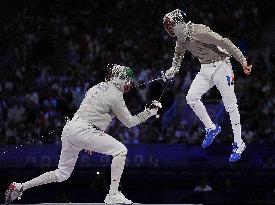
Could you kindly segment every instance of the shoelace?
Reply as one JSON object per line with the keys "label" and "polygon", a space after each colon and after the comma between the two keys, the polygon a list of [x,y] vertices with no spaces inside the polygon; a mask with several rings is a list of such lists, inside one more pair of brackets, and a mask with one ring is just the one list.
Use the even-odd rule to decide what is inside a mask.
{"label": "shoelace", "polygon": [[205,136],[207,140],[208,138],[208,136],[209,132],[213,130],[214,129],[208,128],[205,129],[206,133],[205,135],[207,136]]}
{"label": "shoelace", "polygon": [[208,134],[212,129],[211,128],[206,128],[205,130]]}
{"label": "shoelace", "polygon": [[233,153],[237,153],[236,152],[238,148],[237,143],[232,143],[233,147]]}

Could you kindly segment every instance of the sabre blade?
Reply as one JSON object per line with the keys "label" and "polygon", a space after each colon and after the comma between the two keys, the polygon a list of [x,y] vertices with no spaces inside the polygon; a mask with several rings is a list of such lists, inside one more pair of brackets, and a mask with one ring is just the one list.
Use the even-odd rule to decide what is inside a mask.
{"label": "sabre blade", "polygon": [[[167,89],[168,85],[169,84],[171,80],[168,80],[165,84],[160,96],[158,100],[159,103],[162,99]],[[157,120],[160,116],[160,114],[158,114],[154,117],[156,117]]]}
{"label": "sabre blade", "polygon": [[163,97],[165,92],[166,92],[168,85],[170,82],[171,81],[167,81],[165,84],[161,94],[158,100],[159,103]]}
{"label": "sabre blade", "polygon": [[162,77],[160,77],[155,79],[142,83],[141,83],[137,85],[133,86],[133,88],[139,87],[143,85],[145,85],[151,83],[155,81],[162,80]]}

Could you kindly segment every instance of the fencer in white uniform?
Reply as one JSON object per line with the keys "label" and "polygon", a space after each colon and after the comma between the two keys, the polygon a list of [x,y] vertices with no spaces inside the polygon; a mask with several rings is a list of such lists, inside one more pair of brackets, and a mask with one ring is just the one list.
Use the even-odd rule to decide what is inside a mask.
{"label": "fencer in white uniform", "polygon": [[209,27],[201,24],[195,24],[191,22],[185,23],[184,18],[185,14],[181,10],[177,9],[165,15],[163,19],[164,26],[169,35],[176,38],[176,42],[175,51],[171,68],[166,71],[164,75],[164,80],[173,78],[178,72],[186,50],[190,51],[193,55],[197,57],[201,63],[201,68],[192,83],[186,98],[187,102],[205,126],[206,130],[206,135],[202,145],[203,148],[208,147],[213,141],[216,135],[220,133],[221,129],[220,126],[214,124],[210,118],[201,100],[201,96],[214,86],[220,91],[225,108],[230,116],[231,123],[234,136],[233,151],[229,158],[230,163],[237,161],[241,158],[241,154],[245,149],[245,144],[241,137],[241,132],[240,115],[238,109],[237,100],[234,91],[234,76],[231,64],[229,59],[232,55],[238,62],[240,62],[246,75],[250,74],[252,66],[247,65],[247,61],[242,53],[228,38],[224,38],[217,33],[213,32]]}
{"label": "fencer in white uniform", "polygon": [[20,197],[25,190],[37,186],[54,182],[61,182],[67,180],[70,176],[74,168],[80,151],[84,149],[104,154],[113,156],[111,167],[111,181],[110,190],[104,201],[107,204],[132,204],[132,201],[127,199],[118,189],[121,176],[123,172],[127,151],[126,146],[105,132],[107,127],[115,116],[127,127],[130,128],[144,122],[149,118],[157,114],[158,110],[161,106],[160,102],[154,101],[151,106],[135,116],[132,116],[125,104],[123,93],[129,90],[133,76],[132,70],[128,67],[117,65],[113,65],[110,70],[105,82],[99,83],[88,90],[78,110],[70,121],[67,122],[63,129],[61,138],[62,144],[62,148],[58,168],[54,171],[47,172],[31,180],[24,183],[15,183],[10,184],[9,188],[6,192],[6,203],[8,204]]}

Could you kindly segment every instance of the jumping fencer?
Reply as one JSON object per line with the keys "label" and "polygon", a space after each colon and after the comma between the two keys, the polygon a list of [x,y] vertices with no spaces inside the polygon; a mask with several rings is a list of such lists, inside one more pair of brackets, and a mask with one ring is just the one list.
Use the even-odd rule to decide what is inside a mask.
{"label": "jumping fencer", "polygon": [[223,102],[228,113],[229,113],[234,136],[234,140],[232,153],[229,158],[229,162],[235,162],[239,160],[246,147],[241,137],[241,132],[240,115],[238,109],[237,100],[234,91],[234,76],[231,64],[229,58],[232,56],[241,64],[244,72],[248,76],[251,72],[252,66],[247,64],[247,60],[240,50],[227,38],[223,37],[206,26],[201,24],[197,24],[190,22],[186,23],[184,19],[185,14],[181,10],[177,9],[165,15],[163,19],[164,26],[169,35],[176,38],[176,43],[174,55],[171,68],[166,71],[163,76],[164,80],[171,79],[178,73],[186,50],[190,51],[194,56],[198,57],[201,64],[201,68],[192,83],[186,98],[188,104],[190,105],[194,112],[204,124],[206,132],[205,138],[202,144],[203,149],[207,147],[212,143],[214,139],[221,131],[221,127],[218,125],[213,123],[208,114],[205,107],[201,101],[201,96],[215,85],[221,94]]}

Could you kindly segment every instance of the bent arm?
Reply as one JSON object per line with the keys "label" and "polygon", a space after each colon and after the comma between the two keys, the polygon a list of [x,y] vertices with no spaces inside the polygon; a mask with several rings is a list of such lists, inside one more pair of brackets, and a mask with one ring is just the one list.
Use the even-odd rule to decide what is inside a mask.
{"label": "bent arm", "polygon": [[126,106],[126,105],[124,100],[122,96],[121,98],[114,100],[113,104],[111,109],[120,121],[128,128],[134,127],[135,126],[146,121],[149,118],[153,116],[149,109],[146,109],[142,112],[137,115],[134,116],[131,114]]}

